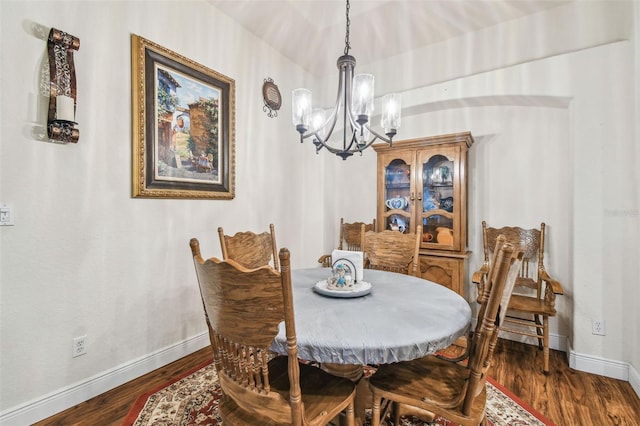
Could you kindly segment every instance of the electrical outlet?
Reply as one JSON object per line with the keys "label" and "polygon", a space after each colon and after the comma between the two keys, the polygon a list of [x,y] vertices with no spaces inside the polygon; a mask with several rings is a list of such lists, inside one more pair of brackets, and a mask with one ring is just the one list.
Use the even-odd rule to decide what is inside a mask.
{"label": "electrical outlet", "polygon": [[597,335],[602,335],[604,336],[606,334],[605,329],[605,324],[604,320],[593,320],[592,323],[592,334]]}
{"label": "electrical outlet", "polygon": [[86,335],[82,336],[80,336],[73,339],[72,353],[72,357],[77,357],[86,354]]}

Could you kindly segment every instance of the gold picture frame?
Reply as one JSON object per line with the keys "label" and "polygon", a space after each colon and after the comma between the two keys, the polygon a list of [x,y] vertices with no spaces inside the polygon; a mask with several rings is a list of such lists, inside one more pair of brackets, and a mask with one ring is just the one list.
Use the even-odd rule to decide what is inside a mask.
{"label": "gold picture frame", "polygon": [[135,34],[132,37],[132,63],[133,197],[150,198],[206,199],[234,199],[235,192],[235,80]]}

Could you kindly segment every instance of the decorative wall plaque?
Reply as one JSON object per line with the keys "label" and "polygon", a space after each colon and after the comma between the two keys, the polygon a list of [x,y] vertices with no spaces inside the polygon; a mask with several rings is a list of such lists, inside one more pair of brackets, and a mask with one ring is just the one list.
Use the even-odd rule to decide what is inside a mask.
{"label": "decorative wall plaque", "polygon": [[266,78],[264,82],[262,90],[264,103],[263,111],[267,112],[267,115],[271,118],[277,117],[277,111],[280,109],[282,101],[281,95],[278,87],[271,78]]}

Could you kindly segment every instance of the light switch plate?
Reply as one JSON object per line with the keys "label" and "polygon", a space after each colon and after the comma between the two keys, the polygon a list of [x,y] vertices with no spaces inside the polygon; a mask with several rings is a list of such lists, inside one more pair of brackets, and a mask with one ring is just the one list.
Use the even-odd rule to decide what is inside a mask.
{"label": "light switch plate", "polygon": [[13,209],[11,205],[5,203],[1,203],[3,204],[0,204],[0,226],[10,226],[14,225]]}

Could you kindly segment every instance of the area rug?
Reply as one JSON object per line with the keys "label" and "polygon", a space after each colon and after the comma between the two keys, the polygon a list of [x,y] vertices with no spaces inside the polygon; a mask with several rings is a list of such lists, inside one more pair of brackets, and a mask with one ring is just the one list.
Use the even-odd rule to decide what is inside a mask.
{"label": "area rug", "polygon": [[[214,365],[208,362],[162,386],[138,397],[124,421],[123,426],[212,426],[223,425],[217,414],[218,403],[221,393]],[[541,425],[554,426],[552,422],[537,412],[495,381],[489,378],[487,382],[487,418],[490,425],[497,426],[543,426]],[[411,416],[402,417],[402,426],[456,426],[456,424],[438,416],[432,423],[425,422]],[[368,418],[364,426],[370,425]]]}

